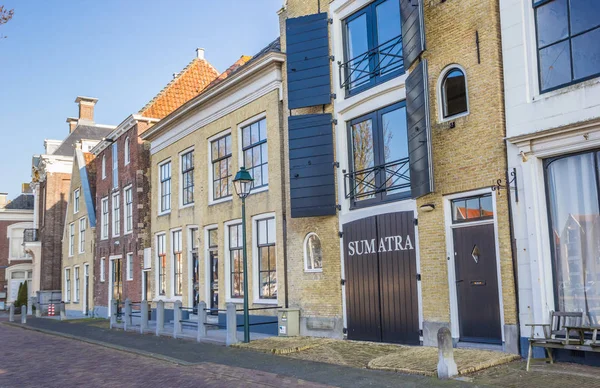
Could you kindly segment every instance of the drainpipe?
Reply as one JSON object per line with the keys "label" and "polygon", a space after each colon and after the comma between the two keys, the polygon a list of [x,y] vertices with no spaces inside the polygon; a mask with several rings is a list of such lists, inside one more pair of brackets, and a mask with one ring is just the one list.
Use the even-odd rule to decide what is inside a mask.
{"label": "drainpipe", "polygon": [[[516,318],[517,334],[519,355],[522,355],[520,343],[520,320],[519,301],[520,303],[519,295],[518,266],[516,248],[516,242],[514,238],[514,229],[511,194],[509,172],[507,165],[506,174],[506,185],[508,204],[509,229],[510,237],[510,242],[513,270],[513,277],[515,286],[516,310]],[[507,140],[505,140],[505,149],[508,149],[507,144]],[[517,182],[517,177],[515,173],[515,182]],[[517,189],[518,185],[516,185]]]}
{"label": "drainpipe", "polygon": [[288,274],[287,263],[288,259],[287,248],[287,221],[285,211],[282,216],[283,220],[283,238],[284,242],[283,246],[284,254],[284,282],[285,304],[285,308],[289,308],[288,289]]}

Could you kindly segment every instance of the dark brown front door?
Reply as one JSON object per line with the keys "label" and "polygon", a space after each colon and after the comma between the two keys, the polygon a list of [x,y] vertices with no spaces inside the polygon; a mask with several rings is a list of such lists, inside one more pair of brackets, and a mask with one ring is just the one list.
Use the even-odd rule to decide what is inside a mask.
{"label": "dark brown front door", "polygon": [[498,285],[495,239],[493,224],[462,227],[454,229],[455,268],[460,334],[460,340],[465,342],[502,343]]}
{"label": "dark brown front door", "polygon": [[348,337],[350,339],[411,344],[420,344],[419,329],[416,254],[414,222],[413,212],[399,212],[375,216],[348,223],[343,226],[343,234],[345,249],[346,310]]}

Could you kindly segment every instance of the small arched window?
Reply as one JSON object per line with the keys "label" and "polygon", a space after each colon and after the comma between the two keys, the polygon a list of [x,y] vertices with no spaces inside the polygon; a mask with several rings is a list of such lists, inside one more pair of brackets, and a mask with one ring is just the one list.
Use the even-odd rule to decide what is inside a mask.
{"label": "small arched window", "polygon": [[130,163],[130,139],[128,136],[125,140],[124,151],[125,155],[124,156],[124,164],[127,165]]}
{"label": "small arched window", "polygon": [[441,92],[442,118],[447,119],[456,116],[466,114],[468,113],[468,102],[466,76],[463,70],[457,67],[452,67],[448,69],[443,77],[441,84]]}
{"label": "small arched window", "polygon": [[321,243],[319,238],[317,234],[310,232],[306,237],[304,241],[304,249],[305,267],[305,271],[310,272],[322,272],[322,254]]}
{"label": "small arched window", "polygon": [[106,157],[107,156],[103,155],[102,160],[102,179],[105,179],[106,177]]}

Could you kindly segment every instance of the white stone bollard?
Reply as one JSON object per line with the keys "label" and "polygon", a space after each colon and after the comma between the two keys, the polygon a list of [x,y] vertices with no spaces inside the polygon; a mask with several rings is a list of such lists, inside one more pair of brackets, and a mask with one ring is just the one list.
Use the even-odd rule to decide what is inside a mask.
{"label": "white stone bollard", "polygon": [[164,301],[160,300],[157,302],[156,319],[156,336],[159,336],[160,334],[164,329]]}
{"label": "white stone bollard", "polygon": [[9,322],[14,322],[15,308],[14,303],[10,305],[9,310]]}
{"label": "white stone bollard", "polygon": [[112,301],[111,299],[110,312],[110,329],[112,329],[116,327],[118,315],[118,301],[114,299]]}
{"label": "white stone bollard", "polygon": [[206,303],[202,301],[200,302],[199,302],[197,307],[198,309],[198,319],[197,336],[197,340],[199,343],[202,339],[206,337],[206,327],[205,325],[207,313],[206,310]]}
{"label": "white stone bollard", "polygon": [[182,317],[182,302],[178,300],[174,302],[174,321],[173,338],[180,338],[182,334],[182,325],[181,321]]}
{"label": "white stone bollard", "polygon": [[132,307],[131,300],[127,297],[124,303],[124,331],[127,331],[132,325]]}
{"label": "white stone bollard", "polygon": [[66,320],[67,317],[66,316],[65,303],[61,301],[60,306],[60,320]]}
{"label": "white stone bollard", "polygon": [[21,322],[22,324],[26,324],[27,316],[27,305],[22,305],[21,308]]}
{"label": "white stone bollard", "polygon": [[140,326],[140,333],[143,334],[148,328],[148,313],[149,309],[147,300],[142,300],[140,307],[140,313],[141,317]]}
{"label": "white stone bollard", "polygon": [[238,342],[237,333],[237,326],[236,305],[233,303],[227,303],[226,306],[226,345],[229,346]]}
{"label": "white stone bollard", "polygon": [[437,338],[438,342],[438,353],[439,359],[437,369],[438,379],[447,379],[457,375],[458,373],[457,366],[454,360],[452,338],[450,330],[446,327],[443,327],[438,330]]}
{"label": "white stone bollard", "polygon": [[34,297],[30,297],[29,300],[27,307],[27,315],[33,315],[33,306],[35,302],[35,298]]}

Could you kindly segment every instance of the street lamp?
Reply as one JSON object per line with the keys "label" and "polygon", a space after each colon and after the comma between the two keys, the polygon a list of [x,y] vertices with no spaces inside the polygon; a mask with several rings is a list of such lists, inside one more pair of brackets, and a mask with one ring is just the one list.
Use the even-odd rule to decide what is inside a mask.
{"label": "street lamp", "polygon": [[247,261],[246,234],[245,200],[251,190],[253,182],[253,178],[243,165],[236,175],[233,181],[236,192],[239,197],[242,201],[242,224],[243,246],[243,289],[244,295],[243,299],[244,321],[244,342],[248,343],[250,341],[249,322],[248,290]]}

